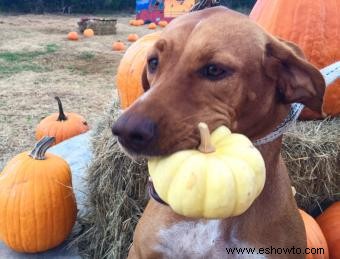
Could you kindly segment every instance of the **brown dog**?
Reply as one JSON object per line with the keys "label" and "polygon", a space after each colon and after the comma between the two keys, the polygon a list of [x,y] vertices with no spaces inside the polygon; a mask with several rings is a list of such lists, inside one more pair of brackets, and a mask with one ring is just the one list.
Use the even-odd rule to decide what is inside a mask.
{"label": "brown dog", "polygon": [[[264,137],[275,129],[286,117],[290,108],[290,103],[299,102],[316,111],[320,111],[325,84],[322,76],[317,69],[305,61],[301,51],[293,44],[279,40],[269,35],[244,15],[220,7],[216,7],[181,16],[173,21],[164,31],[148,55],[148,62],[143,78],[143,86],[146,92],[118,119],[112,130],[125,150],[131,155],[148,156],[166,155],[182,149],[195,149],[199,143],[199,135],[196,127],[199,122],[207,122],[211,131],[222,125],[226,125],[234,132],[239,132],[254,140]],[[290,180],[280,155],[281,137],[273,141],[258,147],[265,161],[267,172],[264,190],[249,209],[240,216],[219,220],[194,220],[177,215],[170,208],[151,199],[136,228],[133,245],[128,258],[253,258],[304,258],[303,252],[306,245],[305,229],[292,194]],[[228,254],[226,248],[256,248],[255,254]],[[283,253],[282,248],[297,249],[289,255]]]}

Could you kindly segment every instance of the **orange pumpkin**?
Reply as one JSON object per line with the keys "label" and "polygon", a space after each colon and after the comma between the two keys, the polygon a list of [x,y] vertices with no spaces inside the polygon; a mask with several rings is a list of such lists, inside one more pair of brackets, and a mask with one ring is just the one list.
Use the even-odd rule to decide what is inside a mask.
{"label": "orange pumpkin", "polygon": [[[270,33],[282,38],[296,43],[302,48],[308,60],[318,68],[322,68],[335,62],[340,60],[340,53],[339,49],[340,43],[340,0],[312,0],[297,0],[293,1],[281,0],[258,0],[250,14],[250,18],[255,21]],[[326,89],[323,104],[323,112],[328,115],[340,115],[340,107],[339,103],[340,97],[340,81],[338,80]],[[304,110],[302,117],[321,118],[321,114]]]}
{"label": "orange pumpkin", "polygon": [[72,181],[70,168],[66,162],[61,158],[55,155],[45,152],[52,144],[55,138],[51,137],[45,137],[39,141],[31,152],[24,152],[16,156],[8,163],[0,174],[0,240],[15,251],[31,253],[42,252],[57,246],[63,242],[70,234],[76,219],[77,210],[75,198],[72,188]]}
{"label": "orange pumpkin", "polygon": [[144,20],[140,19],[139,19],[137,20],[136,20],[139,26],[140,25],[144,25]]}
{"label": "orange pumpkin", "polygon": [[114,42],[112,45],[112,49],[115,51],[121,51],[125,50],[125,44],[122,42],[118,40],[119,41]]}
{"label": "orange pumpkin", "polygon": [[55,137],[55,144],[59,143],[74,136],[84,133],[90,129],[85,119],[80,115],[76,113],[64,113],[61,101],[58,96],[54,98],[58,101],[59,113],[54,113],[48,116],[42,120],[40,122],[37,126],[35,135],[37,140],[38,140],[45,136]]}
{"label": "orange pumpkin", "polygon": [[324,234],[328,244],[329,250],[330,258],[335,259],[340,259],[340,201],[338,201],[334,203],[321,214],[316,220],[320,226]]}
{"label": "orange pumpkin", "polygon": [[157,27],[158,26],[154,23],[150,23],[148,26],[148,29],[156,29]]}
{"label": "orange pumpkin", "polygon": [[130,25],[134,25],[135,20],[130,20],[129,23]]}
{"label": "orange pumpkin", "polygon": [[132,20],[132,24],[130,24],[134,26],[138,26],[142,25],[140,21],[138,20]]}
{"label": "orange pumpkin", "polygon": [[146,56],[149,49],[156,41],[159,37],[159,33],[157,31],[156,33],[148,34],[142,37],[130,46],[127,50],[120,62],[117,73],[116,80],[117,87],[121,105],[123,109],[127,108],[129,106],[143,93],[142,82],[141,83],[143,69],[146,63]]}
{"label": "orange pumpkin", "polygon": [[157,24],[161,27],[166,27],[168,24],[168,22],[164,20],[165,21],[161,21]]}
{"label": "orange pumpkin", "polygon": [[129,34],[127,39],[128,39],[129,42],[134,42],[138,40],[139,36],[136,34]]}
{"label": "orange pumpkin", "polygon": [[[318,224],[314,219],[314,218],[302,210],[299,209],[300,214],[304,222],[306,232],[307,240],[307,247],[309,248],[308,252],[310,253],[306,255],[306,259],[328,259],[329,257],[329,253],[327,243],[325,237],[322,232]],[[324,252],[325,253],[321,254],[320,251],[315,250],[320,248],[324,248]]]}
{"label": "orange pumpkin", "polygon": [[74,32],[69,32],[67,37],[70,41],[71,40],[75,41],[79,39],[78,34],[79,33],[72,31]]}
{"label": "orange pumpkin", "polygon": [[94,36],[94,31],[92,29],[88,28],[89,29],[85,29],[83,33],[84,36],[86,37],[90,37]]}

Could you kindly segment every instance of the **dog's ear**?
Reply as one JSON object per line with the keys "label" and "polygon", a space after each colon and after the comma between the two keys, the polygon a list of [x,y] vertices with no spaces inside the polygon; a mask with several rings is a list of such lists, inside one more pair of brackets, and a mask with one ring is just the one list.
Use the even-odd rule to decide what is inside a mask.
{"label": "dog's ear", "polygon": [[282,40],[281,39],[271,38],[265,47],[263,62],[264,69],[267,76],[276,81],[277,89],[284,102],[289,103],[298,102],[303,104],[315,111],[321,112],[323,98],[325,87],[325,82],[319,70],[305,60],[303,53],[299,47],[293,43]]}
{"label": "dog's ear", "polygon": [[149,80],[148,82],[147,75],[147,68],[145,65],[142,73],[142,85],[144,92],[145,92],[150,89]]}

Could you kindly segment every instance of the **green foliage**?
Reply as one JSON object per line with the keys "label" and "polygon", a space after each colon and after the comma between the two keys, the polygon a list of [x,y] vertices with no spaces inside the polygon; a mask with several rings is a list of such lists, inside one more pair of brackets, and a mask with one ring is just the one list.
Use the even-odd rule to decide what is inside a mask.
{"label": "green foliage", "polygon": [[11,76],[11,75],[25,71],[42,72],[47,70],[46,68],[34,63],[35,59],[41,56],[54,53],[60,48],[55,44],[47,44],[44,50],[38,51],[22,51],[10,52],[8,51],[0,52],[0,78],[3,77]]}
{"label": "green foliage", "polygon": [[68,12],[68,7],[71,7],[70,11],[73,13],[92,13],[102,11],[111,11],[130,10],[134,10],[136,0],[0,0],[0,10],[3,11],[28,12],[38,13],[47,12]]}
{"label": "green foliage", "polygon": [[95,54],[93,52],[85,51],[81,53],[79,57],[80,57],[80,59],[86,60],[90,60],[94,58],[95,56]]}

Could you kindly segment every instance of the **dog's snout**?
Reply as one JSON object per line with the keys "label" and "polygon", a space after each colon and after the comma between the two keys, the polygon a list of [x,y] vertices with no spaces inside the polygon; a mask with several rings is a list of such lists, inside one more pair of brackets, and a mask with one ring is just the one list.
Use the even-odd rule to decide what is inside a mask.
{"label": "dog's snout", "polygon": [[130,115],[128,116],[122,115],[112,127],[112,133],[117,136],[120,143],[126,148],[135,152],[141,152],[148,147],[148,146],[152,141],[155,137],[156,127],[155,123],[151,120],[147,118],[136,115]]}

